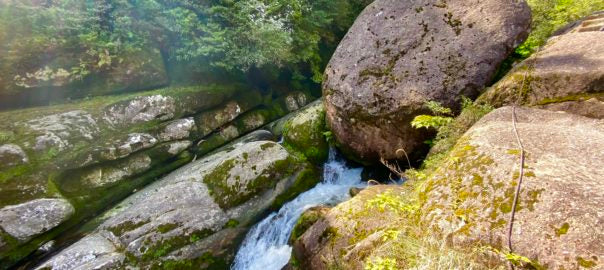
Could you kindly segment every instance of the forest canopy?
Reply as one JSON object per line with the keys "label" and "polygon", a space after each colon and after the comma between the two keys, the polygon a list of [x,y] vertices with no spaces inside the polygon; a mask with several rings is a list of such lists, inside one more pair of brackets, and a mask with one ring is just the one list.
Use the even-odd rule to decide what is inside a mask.
{"label": "forest canopy", "polygon": [[334,48],[365,4],[359,0],[248,0],[244,1],[224,0],[24,0],[11,1],[0,1],[0,35],[3,73],[21,76],[10,71],[19,68],[12,65],[31,66],[46,61],[58,54],[70,53],[75,58],[79,59],[78,63],[72,63],[70,68],[58,70],[52,67],[40,76],[64,76],[70,79],[80,79],[91,73],[101,72],[128,56],[150,48],[157,48],[168,61],[195,63],[195,67],[208,67],[219,68],[229,71],[245,71],[252,67],[261,67],[265,65],[296,68],[300,63],[305,63],[315,81],[320,81],[322,68],[329,59],[321,54],[321,46]]}
{"label": "forest canopy", "polygon": [[[338,43],[359,13],[372,0],[93,0],[0,0],[0,95],[20,93],[20,91],[45,89],[50,92],[67,88],[84,92],[79,96],[85,96],[90,92],[106,93],[151,88],[163,85],[168,80],[175,84],[194,76],[210,80],[216,77],[229,80],[248,76],[251,70],[264,70],[249,77],[269,77],[295,89],[312,87],[317,88],[322,78],[322,72]],[[604,0],[527,0],[533,12],[533,28],[527,41],[520,46],[507,65],[515,60],[525,58],[537,50],[555,30],[594,11],[604,9]],[[169,72],[169,79],[159,79],[153,84],[141,83],[152,78],[160,78],[162,73]],[[206,74],[202,76],[197,75],[177,77],[192,71]],[[89,86],[104,80],[100,86]],[[85,90],[89,87],[103,90]],[[134,69],[138,74],[129,74]]]}

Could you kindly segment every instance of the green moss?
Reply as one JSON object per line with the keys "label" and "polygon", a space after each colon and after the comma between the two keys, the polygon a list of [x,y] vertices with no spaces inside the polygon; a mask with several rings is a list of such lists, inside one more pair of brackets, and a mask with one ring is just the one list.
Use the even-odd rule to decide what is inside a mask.
{"label": "green moss", "polygon": [[290,239],[290,243],[293,243],[323,216],[320,210],[314,211],[316,210],[311,210],[303,213],[301,217],[297,221],[292,231]]}
{"label": "green moss", "polygon": [[320,180],[320,176],[316,168],[308,165],[305,169],[298,173],[294,182],[292,186],[287,189],[284,193],[277,196],[272,205],[270,209],[278,210],[284,203],[293,199],[303,192],[308,190],[315,186]]}
{"label": "green moss", "polygon": [[326,241],[332,240],[336,238],[338,234],[338,229],[330,226],[331,227],[327,227],[322,233],[319,238],[319,242],[323,243]]}
{"label": "green moss", "polygon": [[158,264],[154,265],[149,269],[179,270],[220,270],[229,269],[230,265],[224,258],[214,256],[211,252],[205,252],[199,257],[194,259],[172,260],[165,260]]}
{"label": "green moss", "polygon": [[124,233],[132,231],[150,222],[150,220],[147,220],[143,221],[136,222],[130,221],[126,221],[113,227],[110,227],[106,229],[114,234],[114,235],[119,237],[123,235]]}
{"label": "green moss", "polygon": [[555,232],[556,236],[559,237],[567,233],[570,227],[570,224],[568,223],[563,223],[561,227],[556,229]]}
{"label": "green moss", "polygon": [[[289,156],[284,159],[275,161],[262,171],[258,172],[255,170],[258,176],[254,179],[250,179],[245,183],[240,183],[238,178],[231,176],[231,171],[238,162],[245,162],[235,158],[224,161],[213,170],[204,176],[203,180],[207,185],[215,201],[224,209],[228,209],[241,204],[245,202],[257,194],[275,186],[279,180],[292,175],[297,170],[301,167],[297,165],[300,161],[293,156]],[[261,145],[264,150],[278,146],[277,144],[272,142]]]}
{"label": "green moss", "polygon": [[536,105],[545,105],[549,104],[565,102],[572,101],[584,101],[593,98],[597,98],[601,99],[604,98],[604,93],[586,93],[582,94],[570,95],[561,97],[545,98],[537,102],[536,101]]}
{"label": "green moss", "polygon": [[166,239],[161,240],[155,243],[145,242],[141,248],[142,256],[139,260],[143,262],[152,261],[156,260],[163,257],[167,255],[171,252],[181,248],[205,238],[213,233],[213,231],[209,229],[203,229],[194,231],[187,235],[181,235],[174,237]]}
{"label": "green moss", "polygon": [[0,145],[3,144],[8,143],[14,140],[15,140],[15,136],[14,132],[10,131],[0,131]]}
{"label": "green moss", "polygon": [[233,228],[237,227],[240,223],[238,220],[234,219],[230,219],[224,226],[224,228]]}
{"label": "green moss", "polygon": [[579,266],[586,268],[592,268],[598,265],[597,264],[595,261],[588,260],[581,257],[577,257],[576,260]]}
{"label": "green moss", "polygon": [[317,107],[323,105],[317,105],[307,109],[294,118],[285,123],[283,128],[284,144],[288,149],[291,149],[304,155],[307,160],[316,165],[321,165],[327,159],[329,150],[329,144],[325,135],[326,131],[325,113],[322,107]]}
{"label": "green moss", "polygon": [[166,223],[168,224],[163,224],[158,226],[157,229],[157,231],[163,234],[173,230],[180,226],[178,224],[170,223]]}
{"label": "green moss", "polygon": [[276,144],[268,142],[266,143],[265,143],[260,146],[261,150],[265,151],[266,150],[276,146]]}

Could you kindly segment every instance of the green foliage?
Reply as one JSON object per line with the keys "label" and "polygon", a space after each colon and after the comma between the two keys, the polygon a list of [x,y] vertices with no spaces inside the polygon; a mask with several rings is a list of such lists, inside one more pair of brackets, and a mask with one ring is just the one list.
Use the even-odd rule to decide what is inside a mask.
{"label": "green foliage", "polygon": [[452,110],[443,106],[438,102],[434,101],[429,101],[425,103],[425,106],[433,112],[434,114],[439,115],[450,115],[452,114]]}
{"label": "green foliage", "polygon": [[365,266],[365,270],[394,270],[398,269],[396,265],[396,260],[391,258],[387,258],[377,257],[367,262]]}
{"label": "green foliage", "polygon": [[411,123],[411,126],[415,128],[433,128],[438,129],[450,123],[454,119],[450,116],[452,115],[452,110],[443,106],[438,102],[434,101],[428,101],[423,105],[431,111],[435,115],[419,115],[414,118]]}
{"label": "green foliage", "polygon": [[546,40],[559,28],[569,23],[579,19],[596,11],[604,9],[604,1],[600,0],[527,0],[532,12],[532,30],[527,40],[516,49],[516,53],[522,57],[526,58],[540,47],[545,44]]}
{"label": "green foliage", "polygon": [[443,107],[439,102],[433,101],[428,101],[423,105],[431,111],[435,115],[419,115],[414,118],[411,123],[412,127],[417,128],[433,128],[437,129],[450,123],[453,118],[449,116],[453,114],[450,108]]}
{"label": "green foliage", "polygon": [[[219,0],[202,1],[184,0],[165,1],[161,0],[106,0],[92,1],[58,0],[45,2],[11,1],[0,4],[0,38],[3,42],[0,52],[0,71],[11,76],[7,80],[14,79],[16,85],[27,86],[29,79],[49,79],[81,80],[92,74],[107,71],[129,55],[147,48],[159,48],[172,60],[189,63],[202,69],[210,67],[231,71],[246,71],[252,67],[272,66],[290,68],[298,79],[306,77],[308,72],[299,72],[300,65],[311,71],[312,79],[317,82],[321,81],[322,69],[330,57],[321,52],[322,47],[334,47],[366,3],[356,0],[251,0],[241,1]],[[21,70],[39,70],[26,75],[7,72],[15,69],[16,62]],[[61,53],[73,56],[68,59],[52,59]]]}
{"label": "green foliage", "polygon": [[450,123],[453,119],[452,117],[430,116],[432,115],[420,115],[415,117],[411,124],[414,128],[435,128],[437,129]]}
{"label": "green foliage", "polygon": [[492,106],[488,105],[477,104],[468,98],[462,97],[462,111],[459,116],[455,117],[454,119],[445,125],[439,127],[438,132],[434,140],[434,145],[431,151],[430,157],[433,157],[439,154],[448,151],[468,129],[485,115],[494,109]]}
{"label": "green foliage", "polygon": [[373,208],[377,208],[381,212],[385,212],[383,211],[390,210],[399,213],[405,212],[408,213],[413,213],[417,211],[419,207],[417,204],[410,203],[406,203],[406,201],[398,196],[393,195],[387,192],[376,195],[373,199],[368,200],[367,203],[368,207]]}

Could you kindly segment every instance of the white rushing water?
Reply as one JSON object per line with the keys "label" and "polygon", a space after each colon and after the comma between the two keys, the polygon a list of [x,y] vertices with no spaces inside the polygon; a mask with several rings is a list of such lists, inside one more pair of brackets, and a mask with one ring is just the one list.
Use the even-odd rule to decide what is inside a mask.
{"label": "white rushing water", "polygon": [[305,210],[318,205],[334,205],[349,198],[349,188],[356,186],[363,186],[361,179],[362,168],[350,168],[345,165],[345,161],[337,156],[335,150],[330,149],[329,158],[324,167],[324,180],[313,188],[301,194],[295,199],[283,205],[277,213],[273,213],[253,227],[248,233],[236,256],[232,269],[237,270],[279,270],[289,262],[292,249],[288,244],[289,237],[298,219]]}

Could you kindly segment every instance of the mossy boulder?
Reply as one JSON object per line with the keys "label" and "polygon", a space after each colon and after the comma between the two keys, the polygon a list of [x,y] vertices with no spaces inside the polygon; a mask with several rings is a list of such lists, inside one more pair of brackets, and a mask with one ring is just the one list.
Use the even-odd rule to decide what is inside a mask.
{"label": "mossy boulder", "polygon": [[375,163],[382,159],[403,159],[397,150],[402,149],[412,155],[424,145],[431,133],[411,127],[410,122],[418,115],[427,113],[423,103],[430,101],[437,101],[450,108],[459,108],[462,96],[475,97],[492,78],[501,62],[526,38],[530,23],[530,10],[525,1],[501,0],[444,1],[436,0],[408,1],[378,0],[368,6],[359,16],[338,47],[325,70],[323,89],[327,119],[335,138],[345,152],[366,163]]}
{"label": "mossy boulder", "polygon": [[321,217],[298,238],[294,245],[296,261],[306,263],[305,269],[364,269],[379,265],[390,265],[396,269],[418,268],[431,269],[442,267],[449,269],[502,269],[510,262],[529,269],[575,269],[599,266],[604,258],[602,234],[596,233],[603,230],[599,206],[603,204],[601,176],[603,172],[599,165],[604,157],[601,153],[604,131],[604,121],[567,113],[525,108],[516,109],[518,132],[526,151],[522,186],[520,190],[512,236],[513,251],[507,249],[506,234],[519,175],[520,154],[512,124],[513,108],[503,107],[492,112],[475,124],[458,142],[442,161],[421,171],[407,172],[411,180],[400,186],[373,186],[365,189],[352,199],[333,208]]}
{"label": "mossy boulder", "polygon": [[[601,192],[603,183],[598,180],[604,171],[599,165],[604,157],[601,153],[604,145],[604,122],[571,114],[532,109],[518,108],[516,112],[518,133],[526,151],[523,178],[512,236],[513,252],[530,259],[535,263],[550,268],[579,269],[581,259],[600,264],[604,258],[603,248],[604,239],[602,235],[592,233],[604,229],[599,217],[599,208],[604,202]],[[520,150],[516,140],[512,120],[514,110],[510,107],[503,107],[490,113],[473,126],[458,142],[445,162],[428,175],[428,179],[422,190],[422,218],[427,228],[441,236],[455,246],[464,246],[470,244],[484,244],[506,252],[506,237],[508,221],[520,172]],[[559,233],[561,228],[566,228],[563,233]]]}
{"label": "mossy boulder", "polygon": [[[96,267],[102,265],[110,268],[141,267],[146,269],[156,267],[162,268],[170,266],[174,269],[224,269],[235,256],[235,249],[249,227],[266,213],[280,195],[289,193],[306,170],[313,167],[290,154],[279,144],[269,141],[258,141],[244,144],[206,157],[181,168],[134,194],[102,216],[104,220],[96,231],[54,256],[38,268],[60,269],[79,267]],[[88,252],[82,252],[92,243],[100,243]],[[96,254],[91,260],[89,253]]]}
{"label": "mossy boulder", "polygon": [[[401,234],[413,221],[407,220],[398,207],[400,198],[407,195],[408,191],[401,187],[384,185],[367,188],[348,201],[342,203],[331,209],[318,209],[306,212],[299,220],[294,232],[293,256],[300,265],[298,269],[365,269],[366,262],[376,257],[386,256],[390,257],[390,252],[397,252],[393,249],[389,250],[387,248],[392,245],[392,240],[397,240],[397,235],[390,239],[385,238],[387,233],[393,231]],[[405,269],[406,263],[400,260],[392,269]],[[387,198],[380,202],[378,198]]]}
{"label": "mossy boulder", "polygon": [[585,31],[583,32],[572,32],[551,38],[544,47],[530,57],[519,64],[503,78],[478,98],[477,103],[487,104],[497,107],[514,104],[529,106],[558,111],[565,111],[590,117],[601,118],[604,105],[604,31]]}
{"label": "mossy boulder", "polygon": [[322,100],[317,100],[297,113],[294,117],[285,123],[283,132],[284,144],[303,154],[311,162],[317,165],[321,165],[327,158],[329,149],[328,143],[324,134],[326,132],[325,113]]}

